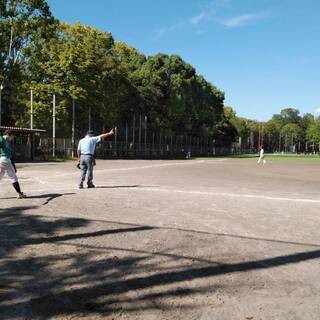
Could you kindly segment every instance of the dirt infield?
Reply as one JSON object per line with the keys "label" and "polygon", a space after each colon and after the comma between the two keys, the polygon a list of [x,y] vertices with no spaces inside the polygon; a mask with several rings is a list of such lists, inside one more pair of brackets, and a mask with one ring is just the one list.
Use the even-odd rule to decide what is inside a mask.
{"label": "dirt infield", "polygon": [[19,166],[20,181],[29,199],[17,200],[9,182],[4,180],[0,183],[0,319],[132,319],[136,320],[171,319],[226,319],[262,320],[320,319],[320,241],[319,236],[320,214],[320,161],[271,161],[265,166],[257,166],[254,159],[217,159],[213,160],[169,161],[99,161],[95,170],[96,189],[77,190],[78,173],[74,162],[24,165]]}

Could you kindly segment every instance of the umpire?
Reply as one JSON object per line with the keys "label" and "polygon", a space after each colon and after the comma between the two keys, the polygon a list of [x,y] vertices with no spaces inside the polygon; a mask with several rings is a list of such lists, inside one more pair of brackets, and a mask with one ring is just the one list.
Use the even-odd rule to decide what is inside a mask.
{"label": "umpire", "polygon": [[88,188],[94,188],[93,179],[93,174],[94,156],[95,148],[97,143],[101,142],[101,140],[113,135],[114,133],[114,129],[112,129],[107,133],[105,133],[98,136],[94,136],[94,132],[91,130],[89,130],[84,138],[79,141],[77,153],[78,155],[78,166],[80,166],[81,172],[79,185],[79,189],[83,189],[83,184],[85,180],[88,171],[87,184]]}

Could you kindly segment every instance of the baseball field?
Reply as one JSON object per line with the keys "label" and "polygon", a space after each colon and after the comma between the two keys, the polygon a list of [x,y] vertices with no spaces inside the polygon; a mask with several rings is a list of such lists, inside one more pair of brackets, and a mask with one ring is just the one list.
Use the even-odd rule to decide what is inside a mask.
{"label": "baseball field", "polygon": [[257,166],[255,158],[241,159],[220,158],[212,159],[143,161],[137,160],[98,161],[95,170],[95,189],[77,190],[79,172],[73,162],[22,164],[18,166],[18,173],[23,190],[29,199],[17,200],[8,180],[2,180],[0,186],[0,320],[19,319],[122,319],[145,320],[168,319],[270,320],[319,319],[320,311],[320,160],[270,158],[266,166]]}

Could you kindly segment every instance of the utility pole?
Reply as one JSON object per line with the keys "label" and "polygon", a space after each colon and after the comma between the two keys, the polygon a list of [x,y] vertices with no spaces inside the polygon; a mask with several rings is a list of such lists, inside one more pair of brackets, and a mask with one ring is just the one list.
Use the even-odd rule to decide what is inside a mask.
{"label": "utility pole", "polygon": [[54,93],[53,96],[53,136],[52,134],[53,142],[53,147],[52,154],[53,158],[55,158],[56,140],[56,97]]}
{"label": "utility pole", "polygon": [[30,129],[33,129],[33,91],[31,88],[30,95]]}
{"label": "utility pole", "polygon": [[142,122],[141,113],[139,116],[139,156],[141,153],[141,142],[142,126]]}
{"label": "utility pole", "polygon": [[88,122],[89,120],[88,129],[91,130],[91,106],[89,106],[89,113],[88,120],[89,118]]}
{"label": "utility pole", "polygon": [[128,124],[126,121],[126,125],[125,138],[125,153],[127,156],[128,152]]}
{"label": "utility pole", "polygon": [[2,91],[4,88],[3,84],[0,84],[0,127],[2,124]]}
{"label": "utility pole", "polygon": [[132,141],[134,149],[135,149],[135,145],[134,147],[135,143],[135,121],[136,123],[135,118],[135,113],[133,116],[133,140]]}
{"label": "utility pole", "polygon": [[75,101],[73,98],[72,103],[72,157],[74,157],[75,138]]}
{"label": "utility pole", "polygon": [[258,150],[261,145],[260,143],[261,141],[261,124],[259,121],[259,125],[258,130],[259,131],[258,138]]}
{"label": "utility pole", "polygon": [[145,144],[145,155],[147,155],[147,116],[145,116],[145,140],[144,138],[145,142],[144,140]]}

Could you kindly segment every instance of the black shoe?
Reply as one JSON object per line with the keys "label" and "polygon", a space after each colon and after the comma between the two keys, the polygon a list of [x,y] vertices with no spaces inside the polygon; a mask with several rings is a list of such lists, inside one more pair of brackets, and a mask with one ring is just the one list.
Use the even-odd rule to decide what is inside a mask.
{"label": "black shoe", "polygon": [[24,199],[28,197],[22,192],[17,195],[17,199]]}
{"label": "black shoe", "polygon": [[79,184],[78,188],[81,189],[83,189],[83,184]]}
{"label": "black shoe", "polygon": [[88,189],[91,188],[95,188],[95,185],[91,184],[89,186],[88,184]]}

